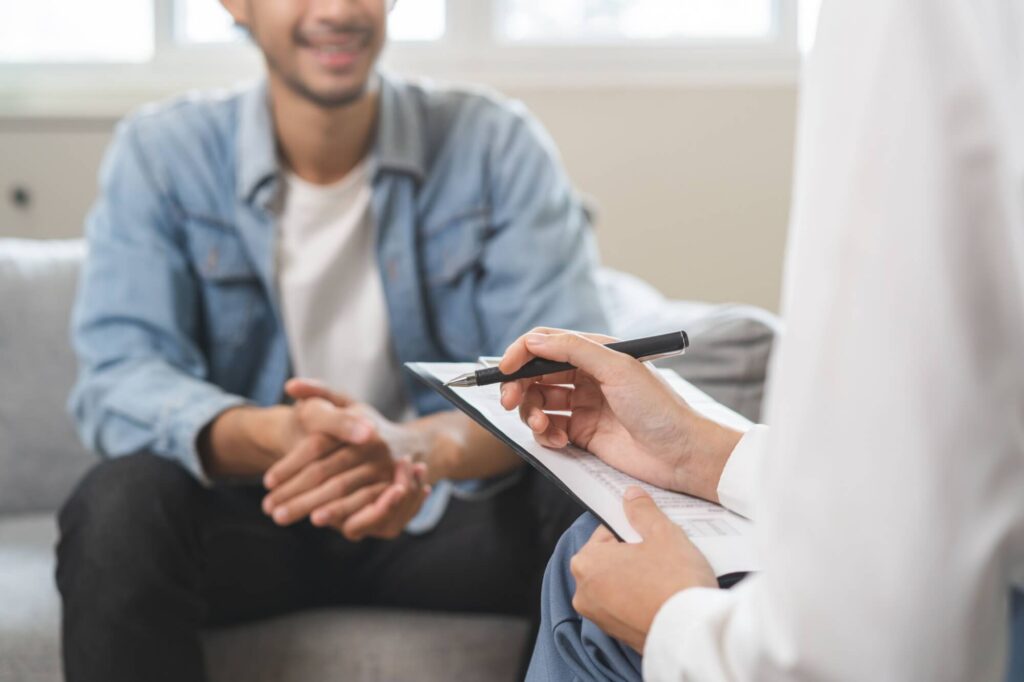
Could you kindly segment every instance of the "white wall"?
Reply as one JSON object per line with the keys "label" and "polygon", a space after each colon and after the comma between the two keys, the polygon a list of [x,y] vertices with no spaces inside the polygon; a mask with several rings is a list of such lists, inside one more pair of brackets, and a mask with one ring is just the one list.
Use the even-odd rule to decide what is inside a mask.
{"label": "white wall", "polygon": [[[691,86],[618,88],[514,89],[508,93],[525,101],[549,129],[561,149],[570,173],[580,189],[594,198],[599,210],[598,234],[605,263],[641,275],[672,296],[717,301],[743,301],[776,309],[789,201],[796,92],[794,86]],[[97,166],[114,121],[103,119],[0,119],[0,236],[63,237],[79,235],[81,222],[95,193]],[[21,183],[34,194],[28,210],[14,208],[7,194]]]}

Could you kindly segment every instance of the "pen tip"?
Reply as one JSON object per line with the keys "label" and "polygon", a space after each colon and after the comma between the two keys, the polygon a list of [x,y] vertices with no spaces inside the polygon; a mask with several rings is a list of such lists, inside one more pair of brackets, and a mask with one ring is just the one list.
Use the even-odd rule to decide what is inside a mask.
{"label": "pen tip", "polygon": [[447,387],[471,387],[476,385],[476,373],[468,373],[455,378],[449,381],[444,385]]}

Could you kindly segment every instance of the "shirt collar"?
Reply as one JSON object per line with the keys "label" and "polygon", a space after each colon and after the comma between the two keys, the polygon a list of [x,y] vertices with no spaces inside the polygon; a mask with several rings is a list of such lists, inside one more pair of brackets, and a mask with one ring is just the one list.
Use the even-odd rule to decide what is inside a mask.
{"label": "shirt collar", "polygon": [[[422,181],[426,166],[423,122],[408,89],[408,85],[384,75],[379,75],[380,103],[376,136],[369,169],[372,178],[380,171],[407,173]],[[237,189],[238,198],[246,202],[254,201],[258,192],[277,178],[280,168],[270,106],[267,81],[263,80],[242,94],[240,102],[239,124],[236,143],[238,164]]]}
{"label": "shirt collar", "polygon": [[425,175],[426,160],[424,124],[414,100],[409,91],[410,85],[382,73],[379,77],[380,104],[377,133],[372,161],[375,167],[371,170],[405,173],[415,176],[418,181],[422,181]]}
{"label": "shirt collar", "polygon": [[268,87],[265,80],[261,80],[256,86],[248,89],[241,95],[238,128],[236,141],[237,175],[237,195],[242,201],[249,202],[253,201],[258,191],[276,178],[279,171],[279,163],[269,101]]}

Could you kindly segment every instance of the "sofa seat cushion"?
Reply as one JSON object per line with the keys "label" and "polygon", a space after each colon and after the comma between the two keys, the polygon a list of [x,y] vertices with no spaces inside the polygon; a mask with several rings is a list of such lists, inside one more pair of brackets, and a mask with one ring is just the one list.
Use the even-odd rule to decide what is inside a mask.
{"label": "sofa seat cushion", "polygon": [[[212,681],[244,680],[251,682],[322,680],[514,680],[526,642],[528,623],[516,618],[409,612],[396,610],[335,608],[301,613],[261,622],[206,632],[203,640]],[[54,549],[57,533],[53,515],[41,514],[0,518],[0,679],[6,682],[60,682],[60,604],[54,581]]]}
{"label": "sofa seat cushion", "polygon": [[0,628],[0,680],[23,682],[56,682],[61,680],[59,630],[59,601],[54,582],[54,545],[57,533],[55,520],[50,513],[15,517],[0,517]]}

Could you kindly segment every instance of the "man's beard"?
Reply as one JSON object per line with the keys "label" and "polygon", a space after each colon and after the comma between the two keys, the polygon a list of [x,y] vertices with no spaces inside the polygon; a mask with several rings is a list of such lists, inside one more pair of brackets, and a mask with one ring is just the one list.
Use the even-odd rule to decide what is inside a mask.
{"label": "man's beard", "polygon": [[344,91],[326,94],[317,92],[305,84],[301,79],[294,75],[286,73],[276,68],[268,57],[269,67],[275,70],[287,87],[294,93],[306,100],[324,109],[336,109],[350,106],[361,100],[368,91],[369,82],[365,81],[353,88]]}
{"label": "man's beard", "polygon": [[[324,109],[335,109],[350,106],[362,99],[368,91],[372,75],[357,86],[344,91],[326,94],[317,92],[306,84],[296,73],[290,73],[280,67],[270,53],[265,51],[268,68],[278,75],[290,90],[302,98]],[[363,48],[367,47],[373,43],[374,29],[370,26],[359,24],[336,27],[337,32],[356,33],[363,35]],[[302,47],[312,47],[311,43],[301,29],[295,28],[292,37],[293,44]]]}

